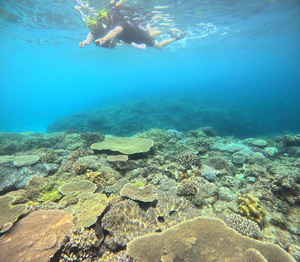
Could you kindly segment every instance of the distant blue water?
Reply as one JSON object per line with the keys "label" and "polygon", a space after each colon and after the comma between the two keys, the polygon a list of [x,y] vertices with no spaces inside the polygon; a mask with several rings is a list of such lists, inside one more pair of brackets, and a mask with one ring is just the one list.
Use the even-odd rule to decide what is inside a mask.
{"label": "distant blue water", "polygon": [[[125,102],[154,99],[158,101],[179,96],[206,99],[214,101],[213,105],[219,109],[230,108],[232,113],[237,115],[237,123],[243,117],[243,123],[249,112],[267,123],[265,127],[260,127],[260,134],[255,131],[256,127],[250,125],[245,127],[248,131],[247,135],[263,135],[300,132],[300,3],[296,1],[277,1],[272,2],[276,6],[269,11],[269,7],[260,12],[246,15],[241,9],[246,1],[232,1],[232,13],[224,1],[224,14],[219,7],[214,16],[214,8],[205,13],[209,4],[205,1],[204,15],[195,14],[190,18],[185,18],[192,10],[184,10],[178,15],[180,26],[188,31],[187,38],[161,51],[153,49],[140,50],[127,46],[118,47],[114,50],[107,50],[91,45],[81,49],[77,44],[86,37],[87,31],[73,7],[76,1],[56,2],[53,11],[57,12],[57,5],[63,5],[65,10],[72,12],[72,19],[78,20],[78,24],[64,22],[60,25],[45,21],[41,29],[32,19],[27,24],[23,18],[11,21],[2,9],[9,10],[9,1],[2,7],[0,15],[1,21],[0,102],[0,132],[43,131],[55,120],[78,112]],[[211,23],[218,28],[219,32],[208,32],[208,37],[200,28],[205,29],[201,23],[206,25]],[[243,137],[243,131],[233,130],[231,134]],[[51,12],[51,1],[47,6],[47,13]],[[39,18],[39,11],[34,12]],[[271,117],[273,121],[266,121]]]}

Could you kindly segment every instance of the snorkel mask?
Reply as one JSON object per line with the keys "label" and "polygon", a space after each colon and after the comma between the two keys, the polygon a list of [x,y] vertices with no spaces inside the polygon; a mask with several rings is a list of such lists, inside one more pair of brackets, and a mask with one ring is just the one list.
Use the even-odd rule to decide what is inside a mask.
{"label": "snorkel mask", "polygon": [[85,23],[86,21],[88,27],[91,31],[96,30],[99,26],[99,25],[108,23],[110,19],[109,20],[108,12],[104,9],[103,9],[99,11],[96,11],[90,14],[85,20]]}

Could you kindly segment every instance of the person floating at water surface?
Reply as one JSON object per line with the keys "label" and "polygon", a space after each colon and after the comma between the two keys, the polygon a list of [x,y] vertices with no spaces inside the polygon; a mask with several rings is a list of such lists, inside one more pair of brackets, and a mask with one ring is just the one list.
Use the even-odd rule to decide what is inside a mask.
{"label": "person floating at water surface", "polygon": [[159,42],[154,38],[167,32],[161,31],[157,28],[152,28],[146,25],[146,29],[141,28],[138,24],[134,23],[124,16],[121,11],[120,5],[115,5],[112,9],[112,13],[109,13],[105,10],[94,12],[92,17],[90,16],[85,20],[90,31],[86,39],[78,44],[80,47],[84,47],[92,42],[93,42],[98,46],[111,49],[115,47],[120,40],[135,47],[144,49],[147,47],[153,47],[157,49],[161,49],[166,46],[185,37],[187,35],[176,28],[167,33],[172,37],[171,38]]}

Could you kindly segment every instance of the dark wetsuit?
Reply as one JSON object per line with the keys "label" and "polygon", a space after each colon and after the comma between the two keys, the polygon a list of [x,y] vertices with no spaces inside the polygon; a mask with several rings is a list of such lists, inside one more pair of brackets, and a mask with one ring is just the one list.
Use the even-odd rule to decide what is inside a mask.
{"label": "dark wetsuit", "polygon": [[128,21],[121,21],[119,22],[113,23],[113,27],[112,29],[116,28],[117,26],[121,26],[123,30],[117,37],[117,39],[121,40],[126,43],[130,44],[134,43],[139,44],[145,44],[149,47],[153,47],[155,41],[154,37],[151,37],[149,33],[143,29],[142,29],[136,25],[132,24]]}

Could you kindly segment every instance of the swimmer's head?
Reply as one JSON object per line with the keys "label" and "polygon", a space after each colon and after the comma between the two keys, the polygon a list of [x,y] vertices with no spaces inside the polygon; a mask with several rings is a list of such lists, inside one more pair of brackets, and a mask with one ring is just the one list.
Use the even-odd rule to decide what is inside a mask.
{"label": "swimmer's head", "polygon": [[94,30],[96,29],[103,24],[105,24],[109,23],[110,19],[110,18],[107,11],[104,8],[103,10],[95,11],[88,16],[85,21],[90,30]]}

